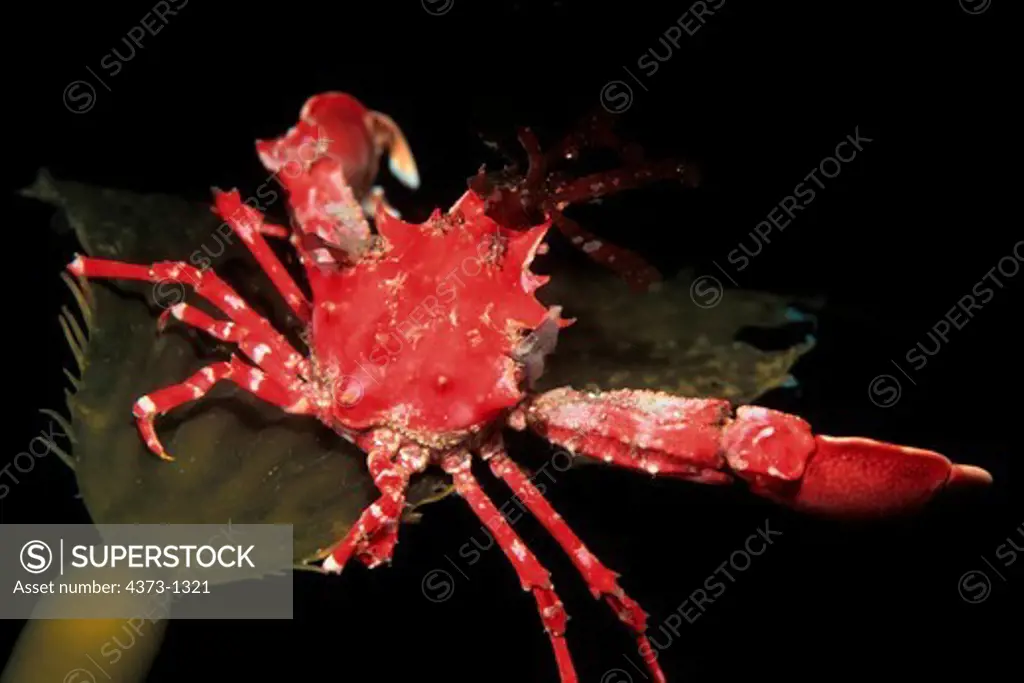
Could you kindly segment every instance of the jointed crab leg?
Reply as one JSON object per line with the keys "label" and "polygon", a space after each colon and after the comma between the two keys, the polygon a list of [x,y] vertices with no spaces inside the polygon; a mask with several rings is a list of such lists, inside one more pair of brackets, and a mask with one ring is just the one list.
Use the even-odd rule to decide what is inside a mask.
{"label": "jointed crab leg", "polygon": [[368,468],[379,490],[400,490],[402,495],[402,504],[398,510],[398,517],[383,524],[380,531],[357,549],[357,556],[363,563],[372,568],[385,561],[390,561],[398,538],[398,532],[405,501],[405,493],[412,475],[424,471],[429,463],[429,454],[418,446],[407,445],[399,449],[397,454],[389,460],[384,458],[368,458]]}
{"label": "jointed crab leg", "polygon": [[469,453],[459,452],[444,456],[442,468],[453,477],[456,490],[465,500],[490,532],[513,566],[520,579],[523,589],[533,592],[544,627],[547,632],[554,651],[562,683],[577,683],[577,677],[565,637],[566,625],[568,618],[561,601],[555,592],[548,572],[526,546],[487,496],[471,473]]}
{"label": "jointed crab leg", "polygon": [[281,262],[264,238],[262,232],[264,218],[258,210],[242,202],[240,194],[236,189],[226,193],[215,189],[214,194],[216,211],[242,240],[296,315],[304,324],[310,321],[310,303],[286,270]]}
{"label": "jointed crab leg", "polygon": [[202,397],[219,381],[228,379],[262,399],[279,407],[284,411],[295,414],[311,414],[301,393],[287,390],[272,380],[262,371],[246,364],[235,355],[229,361],[214,363],[204,368],[183,382],[156,391],[138,399],[133,408],[140,433],[149,449],[164,460],[174,460],[166,452],[155,431],[154,421],[156,416],[166,413],[176,407]]}
{"label": "jointed crab leg", "polygon": [[661,273],[638,254],[625,248],[610,244],[581,226],[575,221],[556,209],[550,212],[552,222],[575,246],[583,251],[594,261],[619,274],[631,287],[641,289],[661,279]]}
{"label": "jointed crab leg", "polygon": [[397,437],[387,430],[380,430],[360,437],[357,443],[368,452],[367,464],[375,483],[382,495],[364,511],[345,537],[332,551],[321,566],[324,571],[340,572],[354,553],[370,567],[374,567],[390,558],[397,540],[397,529],[404,508],[406,491],[411,475],[424,469],[427,463],[426,457],[400,457]]}
{"label": "jointed crab leg", "polygon": [[272,237],[282,239],[286,239],[290,237],[291,233],[288,228],[277,224],[266,222],[264,222],[257,227],[258,232],[262,235],[268,237]]}
{"label": "jointed crab leg", "polygon": [[647,163],[639,168],[627,168],[600,172],[581,177],[560,186],[553,192],[552,199],[555,204],[563,203],[574,204],[602,197],[619,192],[638,188],[655,181],[679,178],[685,176],[685,166],[677,161]]}
{"label": "jointed crab leg", "polygon": [[254,335],[259,335],[270,347],[272,353],[279,354],[289,365],[294,363],[300,374],[306,378],[310,378],[308,361],[264,318],[251,309],[241,297],[212,271],[198,269],[184,262],[176,261],[157,262],[147,266],[78,255],[68,267],[72,274],[89,278],[104,278],[134,280],[156,283],[169,282],[192,285],[195,292],[227,315],[231,320],[244,326]]}
{"label": "jointed crab leg", "polygon": [[572,243],[594,261],[607,267],[620,275],[633,287],[641,289],[661,279],[661,274],[643,258],[630,250],[606,242],[565,215],[562,210],[572,204],[611,193],[634,188],[661,176],[645,171],[613,171],[593,174],[549,191],[544,188],[549,162],[557,158],[543,153],[536,136],[530,128],[521,128],[518,133],[519,141],[528,154],[528,166],[520,201],[528,204],[528,195],[542,197],[538,207]]}
{"label": "jointed crab leg", "polygon": [[587,548],[516,463],[509,459],[499,437],[481,451],[481,457],[488,462],[493,473],[505,482],[562,547],[586,581],[595,599],[604,597],[620,619],[634,630],[640,646],[638,651],[642,653],[655,683],[666,683],[666,678],[656,660],[656,656],[645,634],[647,615],[637,603],[625,593],[616,580],[617,574],[602,564]]}
{"label": "jointed crab leg", "polygon": [[159,323],[161,327],[165,326],[167,317],[173,317],[186,324],[201,330],[221,341],[237,344],[242,351],[261,369],[265,371],[273,380],[290,390],[298,390],[304,383],[295,373],[295,363],[281,360],[272,354],[268,345],[255,338],[249,330],[231,321],[217,320],[198,308],[184,303],[179,303],[166,310],[160,317]]}
{"label": "jointed crab leg", "polygon": [[592,140],[586,134],[570,135],[552,151],[544,154],[534,133],[528,128],[519,129],[519,140],[528,156],[528,167],[522,191],[522,202],[539,201],[537,208],[550,217],[561,232],[594,261],[620,274],[633,288],[643,290],[650,284],[661,279],[660,273],[637,254],[627,249],[606,243],[561,213],[569,206],[612,194],[640,187],[651,182],[684,177],[686,173],[686,166],[680,162],[668,161],[645,164],[638,153],[619,150],[629,163],[625,168],[595,173],[567,182],[554,182],[547,169],[562,157],[569,158],[578,154],[585,146],[619,148],[619,142],[606,121],[593,117],[587,120],[589,133],[598,136]]}
{"label": "jointed crab leg", "polygon": [[525,186],[532,189],[540,186],[546,178],[547,166],[547,158],[543,153],[537,137],[530,128],[523,127],[518,130],[518,139],[527,154],[528,168],[525,178]]}

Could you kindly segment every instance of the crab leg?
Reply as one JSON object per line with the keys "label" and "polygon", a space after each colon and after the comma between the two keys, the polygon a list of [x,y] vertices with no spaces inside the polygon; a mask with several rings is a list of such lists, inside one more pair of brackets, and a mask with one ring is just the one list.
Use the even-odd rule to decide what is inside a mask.
{"label": "crab leg", "polygon": [[133,407],[133,414],[136,418],[140,433],[150,450],[163,460],[174,460],[166,451],[156,434],[154,422],[156,416],[162,415],[179,406],[202,397],[219,381],[229,379],[258,397],[292,414],[312,415],[312,410],[301,393],[287,390],[272,380],[262,371],[246,364],[235,355],[230,360],[212,364],[199,371],[183,382],[157,390],[138,399]]}
{"label": "crab leg", "polygon": [[185,303],[179,303],[164,311],[158,321],[158,325],[162,330],[166,325],[168,318],[173,317],[182,322],[203,331],[218,340],[236,344],[258,367],[266,372],[276,382],[292,391],[298,391],[305,382],[294,373],[297,362],[293,359],[285,361],[275,356],[269,346],[258,339],[247,329],[231,321],[217,320],[200,309]]}
{"label": "crab leg", "polygon": [[192,285],[196,293],[227,315],[231,320],[247,328],[252,335],[257,335],[288,363],[294,363],[303,377],[310,378],[309,363],[267,320],[251,309],[237,293],[214,273],[208,270],[200,270],[184,262],[158,262],[147,266],[78,255],[68,267],[72,274],[89,278],[105,278],[143,281],[155,283],[170,282]]}
{"label": "crab leg", "polygon": [[401,490],[402,502],[397,517],[384,523],[378,532],[357,548],[357,556],[365,565],[372,568],[385,561],[390,562],[398,537],[398,533],[405,502],[405,491],[412,475],[424,471],[429,461],[427,454],[417,446],[407,446],[399,449],[398,455],[389,460],[382,458],[368,459],[368,468],[375,482],[381,490]]}
{"label": "crab leg", "polygon": [[638,168],[627,168],[594,173],[571,181],[557,188],[552,195],[552,200],[556,205],[561,203],[574,204],[637,188],[656,181],[685,177],[686,166],[678,162],[669,161],[644,164]]}
{"label": "crab leg", "polygon": [[[680,165],[669,162],[649,167],[604,172],[590,175],[557,187],[543,203],[543,209],[552,219],[554,224],[575,246],[583,251],[595,262],[619,274],[636,290],[646,290],[650,284],[661,280],[661,274],[640,256],[632,251],[605,242],[562,213],[567,206],[587,200],[638,187],[651,181],[679,176]],[[549,160],[555,160],[549,155],[543,154],[535,134],[528,128],[520,128],[519,140],[528,155],[528,169],[525,179],[525,187],[532,192],[541,192],[541,186],[546,178]]]}
{"label": "crab leg", "polygon": [[310,321],[310,303],[286,270],[263,236],[264,218],[258,210],[242,202],[240,194],[236,189],[226,193],[215,189],[215,211],[244,242],[277,289],[299,319],[306,324]]}
{"label": "crab leg", "polygon": [[527,154],[528,168],[525,178],[526,188],[533,189],[537,188],[545,181],[547,169],[547,159],[542,152],[538,139],[530,128],[523,127],[518,130],[518,139]]}
{"label": "crab leg", "polygon": [[363,511],[355,524],[321,564],[324,571],[340,573],[353,554],[357,554],[364,564],[372,568],[390,559],[397,540],[397,530],[404,507],[406,491],[411,475],[424,469],[427,464],[427,457],[417,448],[399,450],[397,437],[384,429],[359,438],[358,445],[368,452],[367,463],[375,484],[382,494],[376,501]]}
{"label": "crab leg", "polygon": [[588,231],[560,211],[552,211],[552,222],[576,247],[584,251],[591,260],[619,274],[634,289],[645,290],[649,285],[662,279],[660,272],[639,255],[627,249],[602,241],[599,237]]}
{"label": "crab leg", "polygon": [[286,239],[290,237],[291,233],[287,227],[276,224],[267,222],[264,222],[257,227],[257,231],[264,236],[282,239]]}
{"label": "crab leg", "polygon": [[647,616],[638,603],[628,596],[616,581],[617,574],[605,566],[594,556],[516,463],[509,458],[499,437],[481,450],[481,456],[489,465],[492,472],[505,482],[562,547],[587,583],[595,599],[604,597],[611,608],[636,634],[639,647],[655,683],[666,683],[666,678],[656,660],[656,656],[645,634],[647,626]]}
{"label": "crab leg", "polygon": [[548,572],[526,546],[480,487],[470,470],[471,460],[467,452],[458,452],[444,456],[442,468],[453,477],[456,490],[466,501],[477,516],[489,530],[517,573],[523,589],[533,592],[541,618],[555,654],[561,683],[577,683],[577,677],[565,637],[566,625],[568,618],[561,601],[555,592]]}

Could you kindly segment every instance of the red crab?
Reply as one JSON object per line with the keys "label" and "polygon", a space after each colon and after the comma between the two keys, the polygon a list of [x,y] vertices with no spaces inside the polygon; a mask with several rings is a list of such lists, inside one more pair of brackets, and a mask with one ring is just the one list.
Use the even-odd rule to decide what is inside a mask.
{"label": "red crab", "polygon": [[144,442],[159,457],[170,460],[155,431],[154,418],[206,394],[216,382],[227,379],[287,412],[316,418],[367,452],[367,465],[381,494],[338,543],[328,550],[321,569],[340,572],[353,556],[371,568],[391,559],[410,477],[430,466],[441,466],[513,564],[524,590],[533,593],[563,683],[577,681],[565,637],[567,615],[547,573],[481,488],[469,467],[475,453],[506,483],[567,552],[597,599],[602,597],[635,634],[654,681],[666,681],[645,635],[647,614],[618,586],[617,575],[591,553],[504,450],[502,428],[530,429],[576,454],[650,474],[715,484],[743,480],[754,491],[792,508],[841,517],[887,515],[918,508],[945,486],[992,481],[984,469],[952,463],[939,453],[865,439],[816,436],[801,418],[761,407],[732,407],[724,400],[687,398],[651,391],[580,392],[566,387],[538,395],[530,390],[560,329],[569,324],[557,307],[547,309],[534,295],[548,278],[531,273],[530,265],[543,243],[551,221],[525,229],[506,227],[487,214],[486,200],[470,189],[444,215],[437,209],[424,224],[408,224],[378,206],[375,235],[354,252],[345,248],[346,224],[364,220],[340,159],[322,151],[309,157],[291,182],[293,209],[305,209],[311,187],[330,189],[337,209],[298,224],[292,242],[304,267],[311,297],[306,296],[265,241],[263,216],[233,192],[215,191],[215,208],[242,239],[308,329],[308,354],[303,354],[214,273],[179,261],[140,265],[79,256],[68,267],[77,276],[191,284],[196,293],[224,315],[217,319],[189,303],[178,303],[165,314],[238,346],[241,354],[210,365],[182,382],[139,398],[132,409]]}

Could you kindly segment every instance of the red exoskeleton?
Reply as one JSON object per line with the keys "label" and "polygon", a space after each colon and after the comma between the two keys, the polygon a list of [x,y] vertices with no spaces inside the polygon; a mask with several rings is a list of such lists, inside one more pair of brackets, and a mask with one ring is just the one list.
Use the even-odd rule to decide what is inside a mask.
{"label": "red exoskeleton", "polygon": [[[215,209],[241,238],[307,329],[308,349],[300,351],[213,272],[181,262],[132,264],[79,255],[68,267],[73,274],[93,278],[181,282],[221,313],[216,318],[190,303],[177,303],[167,314],[222,341],[237,344],[238,353],[138,399],[132,410],[142,437],[154,454],[170,460],[155,430],[155,418],[205,395],[216,382],[228,380],[288,413],[316,418],[362,449],[380,495],[336,545],[324,549],[323,571],[339,572],[354,557],[371,568],[391,559],[411,477],[431,466],[443,469],[515,568],[523,589],[533,595],[564,683],[578,680],[565,639],[567,615],[547,572],[480,487],[469,466],[474,456],[486,462],[562,546],[597,598],[603,598],[636,636],[654,681],[666,681],[645,635],[646,613],[621,589],[616,574],[592,554],[504,449],[502,429],[531,430],[576,455],[650,475],[721,485],[741,479],[753,492],[805,512],[847,518],[889,515],[917,509],[946,486],[990,483],[991,475],[976,466],[956,465],[936,452],[870,440],[818,435],[799,417],[761,407],[733,407],[724,400],[688,398],[650,391],[581,392],[568,387],[537,394],[531,388],[566,321],[558,307],[546,308],[534,294],[548,279],[529,270],[552,223],[504,225],[481,194],[469,189],[446,213],[436,210],[424,224],[407,224],[378,204],[373,235],[360,207],[360,195],[373,179],[347,166],[349,157],[319,145],[317,154],[299,154],[308,114],[320,121],[352,121],[351,100],[333,95],[311,100],[297,129],[275,142],[275,155],[260,154],[271,170],[284,154],[302,163],[286,184],[297,225],[291,240],[305,273],[305,289],[290,275],[266,241],[264,217],[234,192],[215,192]],[[400,160],[408,146],[391,133],[385,137]],[[411,167],[398,160],[399,173],[409,173]]]}

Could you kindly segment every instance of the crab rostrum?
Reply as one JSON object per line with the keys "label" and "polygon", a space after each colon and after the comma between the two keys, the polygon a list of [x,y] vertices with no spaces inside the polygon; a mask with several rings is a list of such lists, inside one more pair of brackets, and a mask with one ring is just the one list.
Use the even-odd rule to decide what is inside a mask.
{"label": "crab rostrum", "polygon": [[[133,409],[144,442],[157,455],[170,460],[155,431],[154,418],[206,394],[216,382],[227,379],[288,413],[312,416],[363,449],[380,495],[337,544],[324,550],[323,571],[338,572],[354,557],[370,567],[391,560],[411,476],[437,465],[452,477],[456,489],[492,534],[517,572],[523,589],[532,593],[553,647],[562,683],[577,680],[565,638],[567,615],[547,573],[481,488],[469,466],[474,455],[485,461],[565,549],[596,598],[603,598],[636,635],[654,681],[666,680],[645,635],[646,614],[619,586],[616,575],[590,552],[504,449],[502,428],[530,429],[575,454],[653,475],[719,484],[742,480],[755,492],[802,511],[845,517],[886,515],[916,509],[946,485],[991,481],[983,469],[954,464],[938,453],[864,439],[814,436],[805,420],[760,406],[734,409],[724,400],[687,398],[649,391],[580,392],[567,387],[537,395],[530,391],[559,330],[572,322],[540,303],[534,294],[548,279],[529,270],[549,228],[549,221],[526,230],[507,228],[488,216],[484,199],[469,190],[444,215],[437,209],[424,224],[405,223],[378,204],[373,238],[355,248],[347,242],[352,222],[365,220],[337,157],[312,153],[287,183],[292,207],[302,207],[291,242],[305,271],[310,297],[294,281],[263,236],[277,234],[237,192],[215,192],[215,209],[241,238],[307,328],[308,353],[302,353],[213,273],[179,261],[139,265],[79,256],[68,268],[84,277],[184,282],[223,315],[217,318],[189,303],[178,303],[165,314],[236,346],[241,354],[210,365],[180,383],[139,398]],[[330,198],[330,211],[310,212],[318,197]]]}

